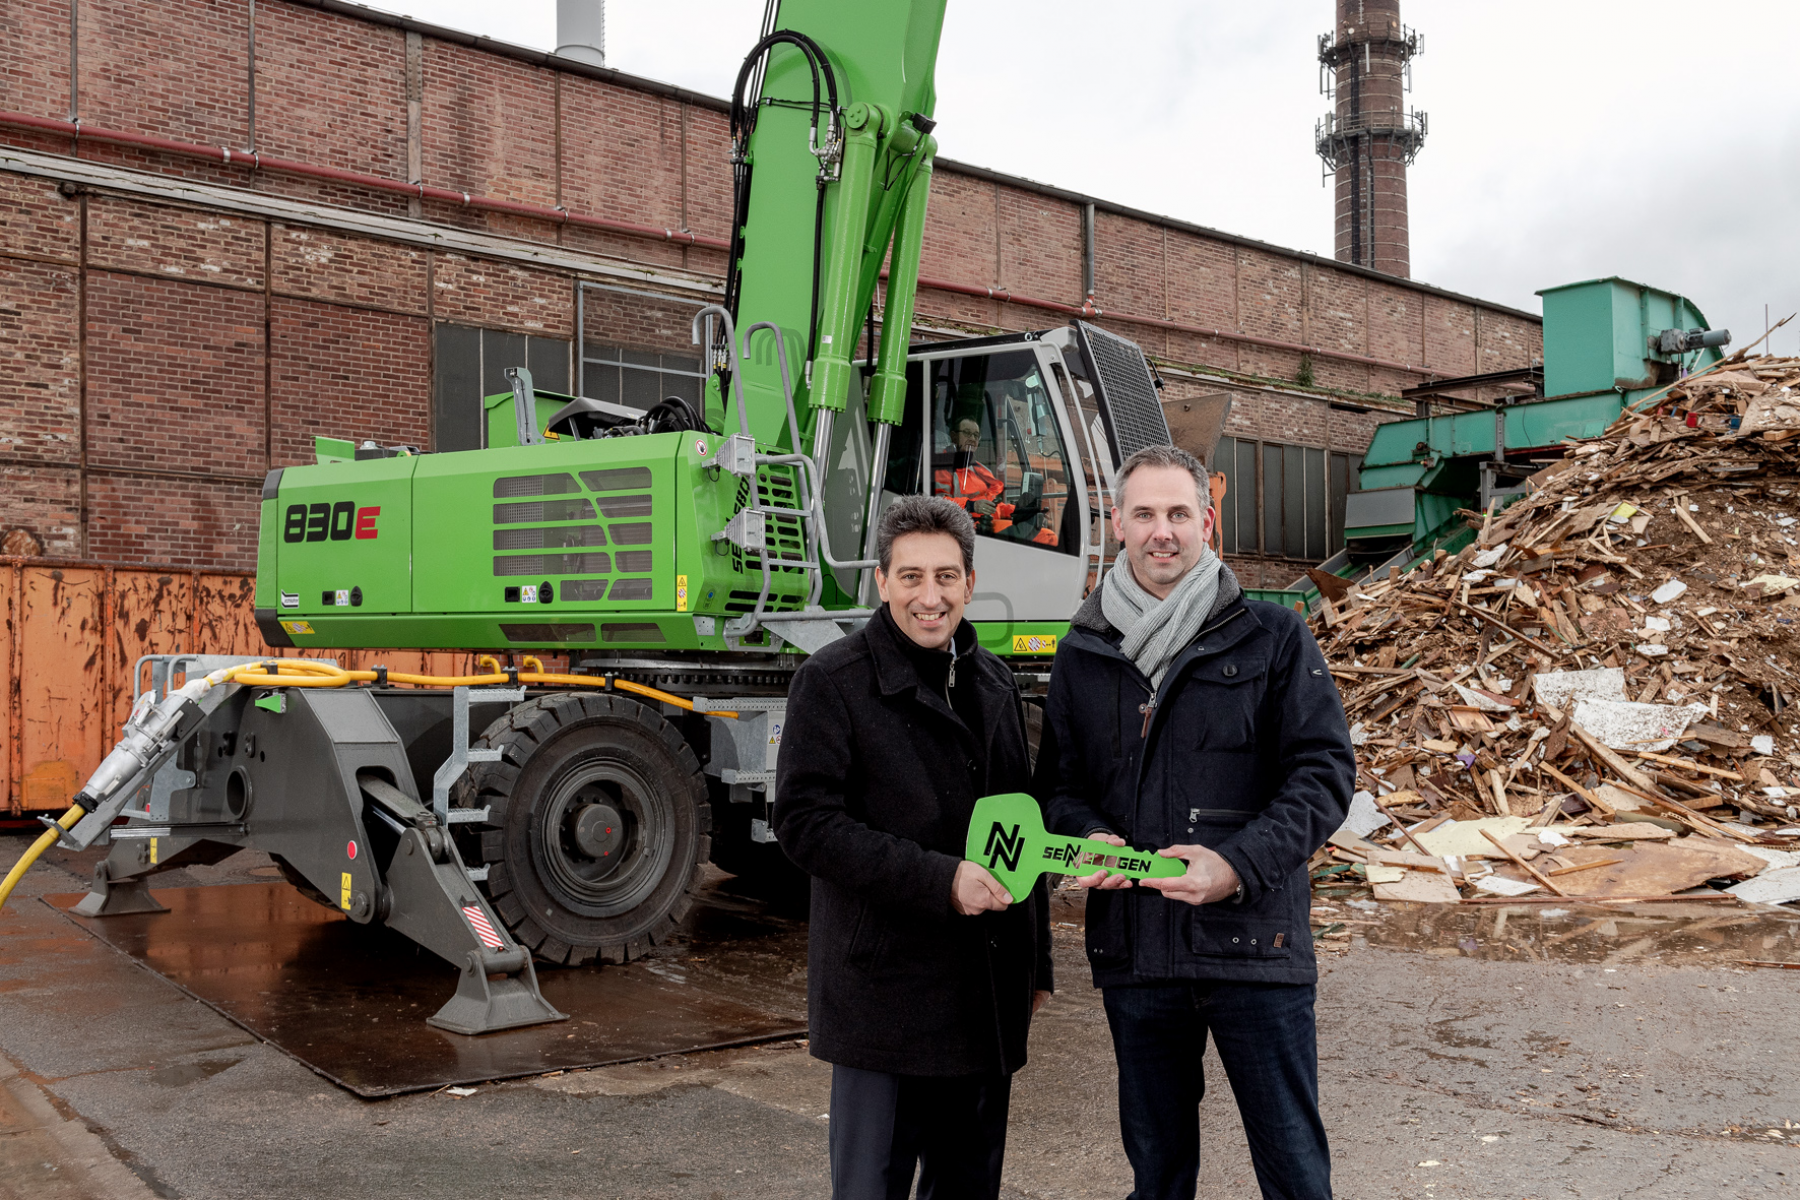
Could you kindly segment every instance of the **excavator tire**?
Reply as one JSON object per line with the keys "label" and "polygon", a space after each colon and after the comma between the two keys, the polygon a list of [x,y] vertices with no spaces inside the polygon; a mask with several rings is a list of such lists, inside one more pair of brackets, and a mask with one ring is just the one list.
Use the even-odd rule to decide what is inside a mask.
{"label": "excavator tire", "polygon": [[490,866],[484,890],[514,937],[545,962],[577,966],[596,960],[618,964],[639,957],[664,940],[686,915],[710,848],[710,809],[699,761],[675,728],[650,707],[620,695],[558,693],[526,701],[489,726],[470,747],[502,751],[499,761],[472,763],[451,796],[453,806],[490,809],[487,823],[462,825],[465,859]]}

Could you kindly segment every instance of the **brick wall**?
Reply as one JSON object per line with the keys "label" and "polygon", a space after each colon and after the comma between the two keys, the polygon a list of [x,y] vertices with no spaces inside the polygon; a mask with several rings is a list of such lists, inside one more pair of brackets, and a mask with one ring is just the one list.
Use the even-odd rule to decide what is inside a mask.
{"label": "brick wall", "polygon": [[[468,251],[94,189],[71,200],[49,181],[0,170],[0,531],[25,527],[53,553],[240,568],[253,566],[257,482],[269,467],[306,459],[319,432],[429,445],[433,321],[572,339],[579,268],[526,264]],[[723,238],[731,211],[726,120],[718,102],[608,73],[597,75],[375,14],[345,15],[302,0],[257,3],[254,115],[251,111],[248,0],[82,0],[77,108],[84,123],[263,153]],[[1422,378],[1523,366],[1542,354],[1539,325],[1520,313],[1096,201],[1096,298],[1107,324],[1177,372],[1216,373],[1200,390],[1234,389],[1231,435],[1360,451],[1389,397]],[[922,269],[924,276],[1078,305],[1082,298],[1082,197],[947,163],[935,172]],[[239,189],[546,244],[593,265],[662,274],[677,292],[719,278],[720,252],[501,215],[332,182],[83,141],[81,159]],[[11,0],[0,7],[0,108],[60,119],[70,116],[68,0]],[[688,307],[590,289],[586,323],[590,341],[688,353]],[[978,331],[1048,327],[1065,319],[1040,307],[925,288],[918,299],[920,324]],[[68,155],[69,139],[0,127],[0,145]],[[1129,313],[1218,331],[1173,330],[1121,318]],[[1292,564],[1247,564],[1286,581]],[[1363,414],[1329,407],[1332,399],[1377,407]]]}
{"label": "brick wall", "polygon": [[430,327],[425,318],[358,310],[319,302],[277,298],[270,305],[272,466],[313,462],[315,436],[371,438],[383,445],[430,446]]}

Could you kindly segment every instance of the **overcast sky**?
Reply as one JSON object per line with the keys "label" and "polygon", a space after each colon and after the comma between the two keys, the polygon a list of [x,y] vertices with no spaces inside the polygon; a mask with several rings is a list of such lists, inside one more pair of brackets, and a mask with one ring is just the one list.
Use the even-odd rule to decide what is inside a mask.
{"label": "overcast sky", "polygon": [[[1537,288],[1618,274],[1688,295],[1739,347],[1763,334],[1765,303],[1773,321],[1800,308],[1800,3],[1789,0],[1714,0],[1706,6],[1662,0],[1405,0],[1402,17],[1423,36],[1410,103],[1429,114],[1430,135],[1410,175],[1413,277],[1537,313]],[[1332,199],[1312,147],[1313,123],[1328,105],[1319,93],[1316,36],[1333,25],[1332,0],[1108,0],[950,0],[937,66],[939,137],[942,155],[1327,257],[1332,253]],[[758,30],[763,0],[608,0],[606,53],[610,67],[723,97]],[[555,0],[385,0],[376,6],[530,47],[555,47]],[[1777,353],[1800,354],[1800,318],[1769,342]]]}

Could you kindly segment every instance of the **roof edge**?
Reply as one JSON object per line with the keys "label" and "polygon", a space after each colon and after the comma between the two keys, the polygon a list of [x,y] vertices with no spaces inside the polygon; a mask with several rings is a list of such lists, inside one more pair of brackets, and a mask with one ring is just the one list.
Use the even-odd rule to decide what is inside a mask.
{"label": "roof edge", "polygon": [[[1343,272],[1347,274],[1509,315],[1541,326],[1542,316],[1534,313],[1353,264],[1235,234],[984,167],[941,158],[937,160],[939,168],[1068,202],[1093,205],[1098,210]],[[721,112],[729,112],[728,101],[696,91],[487,37],[433,24],[344,0],[286,0],[286,2],[438,39],[544,67]]]}

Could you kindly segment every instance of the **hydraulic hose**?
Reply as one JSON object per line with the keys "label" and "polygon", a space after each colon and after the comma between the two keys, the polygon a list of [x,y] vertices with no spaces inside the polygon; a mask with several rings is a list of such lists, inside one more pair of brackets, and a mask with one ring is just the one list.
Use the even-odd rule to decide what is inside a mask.
{"label": "hydraulic hose", "polygon": [[[32,864],[61,837],[167,751],[170,743],[186,737],[199,710],[193,704],[207,691],[226,682],[249,686],[334,688],[357,683],[401,684],[426,687],[550,685],[608,689],[626,692],[694,711],[694,701],[649,686],[619,679],[596,680],[593,676],[545,672],[536,656],[524,657],[524,664],[538,669],[515,672],[503,671],[497,659],[483,655],[476,665],[492,667],[489,673],[477,675],[437,676],[369,670],[345,670],[327,663],[302,660],[267,660],[222,668],[172,691],[161,703],[151,703],[150,693],[141,697],[126,725],[125,735],[83,787],[73,804],[57,822],[58,829],[46,829],[0,882],[0,907]],[[709,715],[736,719],[737,712],[708,710]]]}

